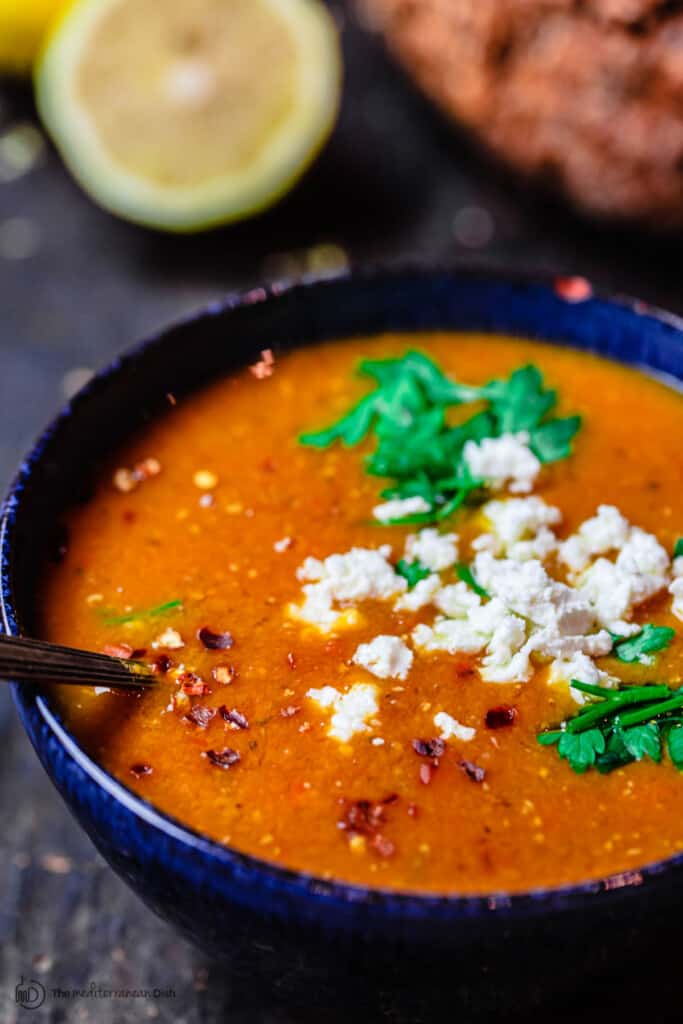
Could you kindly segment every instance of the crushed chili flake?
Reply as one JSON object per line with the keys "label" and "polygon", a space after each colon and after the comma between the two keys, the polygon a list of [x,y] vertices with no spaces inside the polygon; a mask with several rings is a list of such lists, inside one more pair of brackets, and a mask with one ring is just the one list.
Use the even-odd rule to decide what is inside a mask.
{"label": "crushed chili flake", "polygon": [[285,718],[292,717],[301,711],[301,707],[294,705],[289,705],[280,709],[280,715]]}
{"label": "crushed chili flake", "polygon": [[177,400],[174,394],[170,392],[166,393],[166,398],[169,403],[171,406],[175,406],[177,404]]}
{"label": "crushed chili flake", "polygon": [[233,665],[227,664],[222,664],[213,667],[211,674],[213,679],[218,683],[222,685],[228,685],[236,679],[238,674],[236,669]]}
{"label": "crushed chili flake", "polygon": [[160,474],[162,469],[161,462],[157,459],[152,457],[148,457],[135,464],[133,474],[138,481],[143,481]]}
{"label": "crushed chili flake", "polygon": [[152,774],[153,770],[150,765],[143,763],[135,764],[130,767],[130,772],[135,778],[139,779]]}
{"label": "crushed chili flake", "polygon": [[102,649],[102,653],[114,658],[130,659],[134,653],[133,649],[130,645],[123,643],[116,643],[112,644],[105,644]]}
{"label": "crushed chili flake", "polygon": [[481,767],[468,760],[464,759],[458,762],[458,766],[469,779],[474,782],[479,783],[483,782],[487,772]]}
{"label": "crushed chili flake", "polygon": [[228,769],[240,761],[240,756],[239,752],[231,748],[225,748],[219,751],[211,749],[201,754],[208,759],[212,765],[225,769]]}
{"label": "crushed chili flake", "polygon": [[440,738],[424,739],[415,738],[412,742],[413,750],[420,756],[430,758],[438,758],[444,755],[446,748],[446,744],[444,740]]}
{"label": "crushed chili flake", "polygon": [[131,659],[135,660],[139,660],[145,657],[147,653],[147,648],[135,648],[131,654]]}
{"label": "crushed chili flake", "polygon": [[158,655],[152,663],[152,667],[153,671],[163,674],[167,673],[173,666],[173,660],[166,654],[163,653]]}
{"label": "crushed chili flake", "polygon": [[381,856],[387,858],[392,856],[395,852],[395,844],[389,840],[380,833],[374,835],[371,841],[372,848]]}
{"label": "crushed chili flake", "polygon": [[271,349],[261,350],[261,359],[249,367],[249,369],[253,376],[260,380],[268,378],[273,374],[275,361],[273,353]]}
{"label": "crushed chili flake", "polygon": [[296,668],[296,658],[293,652],[288,652],[286,658],[288,666],[292,670]]}
{"label": "crushed chili flake", "polygon": [[510,705],[499,705],[487,711],[485,717],[485,724],[488,729],[495,729],[511,726],[514,722],[516,717],[516,708]]}
{"label": "crushed chili flake", "polygon": [[365,837],[370,839],[371,848],[382,857],[392,856],[395,851],[395,845],[383,836],[381,829],[386,822],[385,807],[398,799],[397,794],[392,794],[380,801],[359,800],[349,804],[345,799],[340,801],[344,809],[342,816],[338,822],[338,827],[347,833],[350,841],[357,837]]}
{"label": "crushed chili flake", "polygon": [[430,784],[435,769],[435,765],[425,762],[420,765],[419,772],[419,780],[424,785]]}
{"label": "crushed chili flake", "polygon": [[192,672],[188,671],[181,674],[178,678],[178,682],[180,685],[183,693],[189,696],[205,696],[211,692],[210,688],[199,676]]}
{"label": "crushed chili flake", "polygon": [[234,644],[234,640],[232,636],[229,632],[214,632],[207,625],[199,629],[197,635],[204,647],[210,650],[226,650],[231,648]]}
{"label": "crushed chili flake", "polygon": [[231,728],[238,729],[249,729],[249,724],[247,718],[235,708],[229,710],[225,705],[221,705],[218,710],[221,716],[226,722],[230,724]]}
{"label": "crushed chili flake", "polygon": [[203,729],[207,727],[216,714],[216,709],[201,705],[195,705],[188,713],[183,716],[185,720]]}
{"label": "crushed chili flake", "polygon": [[418,805],[414,803],[410,803],[407,808],[407,813],[410,817],[414,818],[418,816],[419,810]]}
{"label": "crushed chili flake", "polygon": [[137,517],[136,513],[131,509],[125,509],[122,514],[123,521],[130,524],[136,521]]}

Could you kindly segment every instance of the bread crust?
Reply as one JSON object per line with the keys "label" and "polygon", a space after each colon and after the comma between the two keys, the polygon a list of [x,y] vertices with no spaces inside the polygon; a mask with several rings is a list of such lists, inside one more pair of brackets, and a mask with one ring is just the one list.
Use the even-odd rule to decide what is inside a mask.
{"label": "bread crust", "polygon": [[425,92],[452,116],[473,131],[491,151],[525,175],[555,183],[579,206],[597,217],[639,221],[658,229],[669,230],[683,227],[683,3],[670,0],[368,0],[389,45]]}

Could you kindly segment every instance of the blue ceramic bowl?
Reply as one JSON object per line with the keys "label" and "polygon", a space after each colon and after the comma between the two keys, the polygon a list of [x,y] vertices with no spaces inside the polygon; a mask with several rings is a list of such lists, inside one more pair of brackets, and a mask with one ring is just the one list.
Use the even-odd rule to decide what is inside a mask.
{"label": "blue ceramic bowl", "polygon": [[[424,971],[446,962],[450,985],[455,965],[495,963],[505,940],[507,962],[518,978],[531,953],[555,962],[570,949],[577,956],[591,935],[591,962],[595,962],[596,930],[618,927],[621,944],[636,951],[650,920],[663,922],[662,910],[683,892],[683,858],[679,856],[626,875],[558,889],[482,898],[390,892],[337,883],[281,868],[215,843],[156,810],[93,762],[61,725],[48,697],[31,686],[15,686],[13,696],[36,753],[63,798],[108,862],[148,904],[206,949],[241,959],[245,971],[293,972],[293,986],[314,984],[321,1003],[326,983],[336,1003],[341,994],[333,972],[343,964],[346,994],[350,992],[348,970],[382,972],[378,990],[404,986],[425,995]],[[275,349],[382,331],[481,330],[538,338],[596,352],[678,378],[683,376],[683,325],[676,319],[634,302],[593,297],[585,281],[542,283],[463,272],[415,272],[377,273],[258,290],[230,298],[152,338],[110,366],[75,397],[28,454],[4,504],[0,521],[2,628],[11,634],[32,633],[35,596],[41,569],[59,545],[59,511],[84,497],[103,457],[160,413],[168,391],[181,395],[222,374],[253,361],[265,346]],[[544,983],[558,974],[548,967]],[[540,960],[534,960],[533,977],[538,977]]]}

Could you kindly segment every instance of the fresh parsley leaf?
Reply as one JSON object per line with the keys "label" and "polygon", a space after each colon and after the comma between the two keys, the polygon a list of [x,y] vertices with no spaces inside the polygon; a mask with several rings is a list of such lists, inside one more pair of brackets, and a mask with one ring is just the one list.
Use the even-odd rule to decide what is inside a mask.
{"label": "fresh parsley leaf", "polygon": [[600,729],[595,728],[581,733],[564,732],[558,741],[558,752],[561,757],[567,760],[573,770],[577,773],[582,774],[590,767],[595,764],[596,756],[603,753],[605,749],[605,737]]}
{"label": "fresh parsley leaf", "polygon": [[102,614],[106,625],[123,625],[140,620],[157,618],[162,617],[178,609],[182,608],[182,601],[177,599],[147,609],[134,611],[120,615],[112,614],[111,611],[103,610]]}
{"label": "fresh parsley leaf", "polygon": [[655,722],[651,722],[624,730],[620,733],[625,748],[635,760],[639,761],[646,756],[658,763],[661,759],[662,753],[660,731],[659,727]]}
{"label": "fresh parsley leaf", "polygon": [[683,557],[683,537],[679,537],[676,541],[674,547],[673,556],[674,558]]}
{"label": "fresh parsley leaf", "polygon": [[676,725],[668,731],[667,740],[667,748],[669,756],[676,768],[683,771],[683,725]]}
{"label": "fresh parsley leaf", "polygon": [[488,386],[494,396],[491,402],[491,409],[497,421],[500,433],[529,430],[539,425],[544,416],[554,407],[557,398],[556,391],[544,390],[542,374],[536,366],[529,364],[514,371],[507,381],[491,382]]}
{"label": "fresh parsley leaf", "polygon": [[577,415],[572,417],[554,419],[532,430],[530,434],[530,447],[542,463],[554,462],[569,456],[572,450],[571,442],[581,426],[581,417]]}
{"label": "fresh parsley leaf", "polygon": [[341,440],[347,447],[351,447],[359,443],[369,432],[376,414],[377,397],[374,393],[362,399],[342,418],[330,427],[315,433],[307,433],[300,435],[299,440],[301,444],[321,449],[328,448],[335,440]]}
{"label": "fresh parsley leaf", "polygon": [[647,665],[652,664],[654,659],[650,657],[651,653],[661,651],[669,646],[675,635],[675,631],[669,627],[646,624],[639,633],[632,637],[623,639],[615,638],[613,653],[619,660],[625,663],[638,663]]}
{"label": "fresh parsley leaf", "polygon": [[416,584],[421,580],[427,578],[430,574],[430,570],[419,563],[419,561],[408,562],[403,558],[396,563],[395,569],[398,575],[402,576],[408,582],[408,589],[413,589]]}
{"label": "fresh parsley leaf", "polygon": [[476,593],[481,597],[486,598],[490,597],[489,593],[480,585],[474,576],[470,567],[465,563],[459,563],[455,566],[458,577],[465,583]]}
{"label": "fresh parsley leaf", "polygon": [[608,735],[605,751],[596,758],[595,768],[602,774],[606,774],[618,768],[623,767],[633,762],[634,758],[627,748],[624,741],[624,732],[620,729],[616,729]]}

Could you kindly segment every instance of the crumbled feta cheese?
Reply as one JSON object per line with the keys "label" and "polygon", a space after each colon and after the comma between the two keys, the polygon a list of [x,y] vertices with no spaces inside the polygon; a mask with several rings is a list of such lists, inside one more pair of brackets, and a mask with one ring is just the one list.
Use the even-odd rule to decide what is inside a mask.
{"label": "crumbled feta cheese", "polygon": [[679,556],[672,561],[672,574],[674,578],[668,589],[673,596],[672,609],[672,613],[679,619],[683,620],[683,556]]}
{"label": "crumbled feta cheese", "polygon": [[507,615],[498,625],[487,646],[487,652],[482,661],[480,675],[485,681],[493,683],[505,683],[519,681],[528,681],[534,670],[530,661],[531,647],[526,638],[526,630],[524,621],[513,615]]}
{"label": "crumbled feta cheese", "polygon": [[161,647],[170,650],[176,650],[184,647],[184,642],[182,637],[178,631],[172,628],[168,627],[153,641],[151,646],[155,649]]}
{"label": "crumbled feta cheese", "polygon": [[376,637],[370,642],[359,645],[352,659],[354,663],[360,665],[377,677],[382,679],[391,678],[405,679],[412,665],[414,654],[398,636],[381,635]]}
{"label": "crumbled feta cheese", "polygon": [[492,527],[493,536],[484,533],[483,537],[491,537],[494,547],[478,538],[473,542],[474,550],[492,550],[495,555],[506,554],[510,556],[511,550],[517,549],[521,542],[531,542],[540,537],[547,555],[556,546],[556,539],[549,527],[557,525],[562,519],[559,509],[547,504],[536,495],[526,498],[513,498],[506,500],[496,500],[486,503],[481,511]]}
{"label": "crumbled feta cheese", "polygon": [[[570,657],[557,659],[552,664],[548,679],[548,685],[567,684],[574,680],[592,685],[599,685],[608,688],[613,687],[617,681],[606,672],[599,670],[591,658],[582,653],[576,653]],[[584,704],[587,698],[582,692],[570,686],[568,691],[577,704]]]}
{"label": "crumbled feta cheese", "polygon": [[634,608],[663,590],[669,583],[669,559],[667,553],[654,536],[634,526],[613,564],[606,558],[599,558],[585,570],[578,582],[579,589],[593,605],[598,622],[611,632],[624,636],[636,633],[640,627],[628,621]]}
{"label": "crumbled feta cheese", "polygon": [[483,479],[493,488],[497,490],[503,489],[509,482],[509,488],[512,493],[527,493],[531,491],[536,478],[541,468],[541,463],[528,446],[529,434],[523,431],[516,434],[504,434],[497,438],[484,438],[478,443],[472,440],[466,442],[463,449],[463,457],[472,476],[477,479]]}
{"label": "crumbled feta cheese", "polygon": [[423,498],[419,496],[415,496],[402,499],[397,499],[388,501],[373,508],[373,517],[377,520],[384,523],[394,519],[400,519],[409,516],[430,511],[431,505]]}
{"label": "crumbled feta cheese", "polygon": [[462,581],[440,588],[434,597],[434,603],[441,612],[450,618],[466,618],[473,610],[481,605],[481,598]]}
{"label": "crumbled feta cheese", "polygon": [[436,595],[440,590],[441,586],[441,581],[439,575],[433,574],[422,579],[410,590],[398,598],[394,605],[395,611],[409,611],[414,612],[433,602]]}
{"label": "crumbled feta cheese", "polygon": [[487,642],[487,638],[476,632],[466,621],[437,617],[431,626],[422,623],[415,627],[412,633],[413,644],[419,649],[426,652],[468,653],[475,654],[483,650]]}
{"label": "crumbled feta cheese", "polygon": [[377,687],[372,684],[357,683],[351,686],[349,690],[343,694],[331,686],[308,690],[306,696],[317,703],[324,709],[333,709],[328,729],[328,735],[342,742],[348,742],[354,735],[370,731],[365,719],[378,712]]}
{"label": "crumbled feta cheese", "polygon": [[584,570],[593,558],[621,548],[627,541],[631,528],[630,524],[615,506],[602,505],[598,507],[597,514],[583,523],[575,534],[562,543],[559,548],[559,558],[574,574]]}
{"label": "crumbled feta cheese", "polygon": [[396,573],[388,560],[391,554],[391,546],[385,545],[376,550],[355,548],[344,554],[333,554],[322,560],[308,557],[297,571],[299,580],[311,580],[302,589],[305,601],[300,605],[290,604],[287,609],[289,616],[316,626],[322,633],[356,624],[360,621],[360,615],[354,607],[340,612],[333,607],[335,603],[343,604],[371,599],[386,600],[405,591],[407,587],[407,581]]}
{"label": "crumbled feta cheese", "polygon": [[322,560],[308,557],[296,573],[300,580],[326,583],[329,587],[333,599],[339,602],[361,601],[369,599],[385,600],[405,591],[407,587],[407,581],[395,572],[388,560],[391,554],[391,546],[384,545],[378,549],[353,548],[344,554],[333,554]]}
{"label": "crumbled feta cheese", "polygon": [[442,710],[435,715],[433,720],[436,728],[440,730],[441,739],[446,740],[453,738],[463,741],[468,742],[472,740],[476,734],[476,730],[470,727],[464,726],[453,717]]}
{"label": "crumbled feta cheese", "polygon": [[458,538],[456,534],[440,534],[437,529],[429,528],[421,531],[416,535],[411,535],[407,538],[405,548],[405,557],[408,562],[416,561],[433,572],[437,572],[450,568],[458,559]]}

